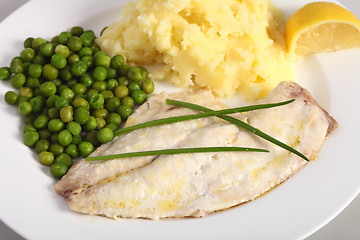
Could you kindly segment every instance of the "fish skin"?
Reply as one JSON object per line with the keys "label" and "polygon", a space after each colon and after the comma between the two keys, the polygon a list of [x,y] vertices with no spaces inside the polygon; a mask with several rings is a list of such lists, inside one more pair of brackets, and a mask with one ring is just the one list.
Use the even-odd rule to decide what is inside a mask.
{"label": "fish skin", "polygon": [[[228,146],[255,147],[269,149],[271,153],[235,152],[187,154],[93,162],[79,161],[55,186],[56,191],[67,199],[70,208],[75,211],[93,215],[100,215],[112,218],[145,218],[157,220],[161,218],[176,217],[202,217],[213,212],[226,209],[254,199],[283,182],[302,168],[308,163],[301,158],[234,125],[214,117],[201,119],[133,131],[96,150],[92,155],[107,154],[106,149],[119,144],[124,147],[117,151],[140,151],[133,146],[127,147],[121,145],[123,138],[130,140],[136,137],[138,142],[145,142],[147,149],[158,149],[168,143],[167,148],[184,147]],[[336,121],[316,103],[307,90],[292,82],[282,82],[264,99],[258,103],[276,102],[295,99],[293,103],[273,109],[258,110],[242,114],[231,115],[247,122],[274,137],[292,146],[309,158],[314,159],[325,139],[337,126]],[[129,125],[167,116],[196,113],[190,109],[174,108],[164,103],[167,93],[162,94],[150,97],[148,102],[140,107],[128,121]],[[180,93],[170,96],[175,99],[193,102],[214,109],[226,108],[219,101],[205,90],[196,92]],[[148,134],[149,139],[141,136]],[[187,134],[180,134],[184,129]]]}

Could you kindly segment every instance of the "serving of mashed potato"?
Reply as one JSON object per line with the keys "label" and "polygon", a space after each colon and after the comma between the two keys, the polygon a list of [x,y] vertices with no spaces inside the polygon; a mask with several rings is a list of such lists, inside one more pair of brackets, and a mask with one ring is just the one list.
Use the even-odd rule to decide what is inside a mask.
{"label": "serving of mashed potato", "polygon": [[161,68],[150,69],[150,77],[155,81],[167,81],[181,87],[206,87],[219,96],[231,96],[240,91],[250,101],[264,96],[281,81],[295,80],[295,76],[292,63],[286,55],[284,30],[286,23],[281,11],[277,9],[267,0],[138,0],[134,2],[128,2],[123,9],[123,16],[119,22],[111,24],[97,41],[102,50],[112,56],[116,54],[122,54],[129,63],[137,65],[147,65],[160,64]]}

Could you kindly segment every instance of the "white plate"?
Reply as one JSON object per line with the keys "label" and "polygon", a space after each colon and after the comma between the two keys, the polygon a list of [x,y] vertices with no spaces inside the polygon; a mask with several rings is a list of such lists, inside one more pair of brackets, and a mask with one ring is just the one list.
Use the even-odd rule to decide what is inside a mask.
{"label": "white plate", "polygon": [[[1,220],[27,239],[111,239],[115,238],[132,239],[207,239],[295,239],[304,238],[323,226],[344,209],[356,196],[360,191],[360,161],[356,151],[359,147],[360,123],[359,99],[356,97],[360,88],[358,59],[360,59],[360,49],[318,55],[306,58],[297,64],[298,82],[309,89],[317,100],[335,117],[340,126],[325,143],[317,159],[280,186],[256,200],[223,212],[217,213],[201,219],[175,219],[158,221],[138,220],[112,220],[101,217],[78,214],[68,209],[66,202],[53,191],[55,180],[49,176],[48,169],[39,164],[34,153],[22,144],[22,130],[23,124],[14,107],[7,105],[3,99],[5,92],[11,89],[8,83],[0,82],[0,142],[2,158],[0,181],[1,196],[0,213]],[[68,0],[57,3],[42,1],[31,1],[16,11],[0,25],[0,66],[7,66],[12,58],[21,51],[23,40],[28,36],[49,38],[76,25],[80,25],[87,29],[93,29],[97,34],[105,26],[119,19],[121,7],[125,1],[117,0],[102,1]],[[296,1],[274,0],[275,5],[283,9],[289,15],[309,1],[303,0]]]}

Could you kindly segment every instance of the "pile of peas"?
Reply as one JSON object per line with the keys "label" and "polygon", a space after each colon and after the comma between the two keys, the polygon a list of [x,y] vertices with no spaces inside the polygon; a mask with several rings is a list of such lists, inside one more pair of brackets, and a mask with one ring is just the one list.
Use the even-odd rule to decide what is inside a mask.
{"label": "pile of peas", "polygon": [[149,79],[147,70],[141,66],[131,67],[126,64],[123,55],[116,55],[111,58],[96,45],[95,40],[96,36],[92,30],[84,31],[83,27],[75,26],[69,31],[62,32],[48,41],[40,37],[36,38],[27,38],[24,42],[24,47],[19,56],[13,58],[9,67],[0,67],[0,80],[9,80],[12,87],[19,91],[8,91],[5,95],[5,101],[9,104],[17,106],[18,111],[24,118],[25,123],[23,139],[25,145],[35,149],[41,164],[50,167],[50,173],[57,178],[61,178],[73,164],[73,160],[79,156],[86,157],[95,150],[100,144],[110,142],[114,137],[113,132],[119,128],[122,121],[125,121],[132,112],[134,107],[143,103],[154,89],[154,83]]}

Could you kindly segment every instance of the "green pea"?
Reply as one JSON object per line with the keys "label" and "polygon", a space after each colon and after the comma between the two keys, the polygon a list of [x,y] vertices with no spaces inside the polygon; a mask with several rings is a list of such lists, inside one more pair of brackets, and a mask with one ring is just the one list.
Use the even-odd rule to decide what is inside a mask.
{"label": "green pea", "polygon": [[30,105],[31,103],[32,108],[32,112],[37,113],[37,114],[41,112],[44,108],[44,103],[42,99],[38,97],[34,97],[29,100]]}
{"label": "green pea", "polygon": [[115,112],[111,113],[107,116],[106,120],[107,124],[113,124],[117,126],[119,126],[121,122],[121,116],[117,113],[113,113]]}
{"label": "green pea", "polygon": [[68,146],[72,141],[72,137],[71,133],[67,130],[63,130],[59,132],[58,137],[58,142],[63,146]]}
{"label": "green pea", "polygon": [[60,154],[60,155],[56,157],[55,162],[56,163],[62,163],[68,167],[69,168],[71,167],[73,163],[72,159],[70,155],[66,153],[64,153]]}
{"label": "green pea", "polygon": [[92,56],[82,56],[80,60],[86,65],[88,69],[92,68],[94,64],[94,60]]}
{"label": "green pea", "polygon": [[70,33],[74,36],[80,36],[84,31],[85,30],[81,27],[79,26],[75,26],[71,28]]}
{"label": "green pea", "polygon": [[30,124],[26,124],[23,130],[23,134],[24,133],[27,131],[31,131],[29,130],[36,131],[36,129],[33,124],[34,123],[28,123]]}
{"label": "green pea", "polygon": [[141,88],[145,93],[150,94],[153,92],[155,87],[154,86],[154,82],[152,80],[148,79],[144,80],[141,84]]}
{"label": "green pea", "polygon": [[31,48],[27,48],[23,49],[20,53],[20,58],[24,61],[29,62],[33,60],[35,56],[35,51]]}
{"label": "green pea", "polygon": [[78,83],[76,78],[74,78],[70,79],[67,83],[67,86],[71,88],[77,83]]}
{"label": "green pea", "polygon": [[95,36],[86,32],[85,31],[82,35],[81,33],[80,39],[82,40],[83,46],[89,47],[93,42],[95,38]]}
{"label": "green pea", "polygon": [[129,95],[129,88],[123,85],[119,85],[121,86],[116,87],[114,91],[116,97],[120,99],[121,99]]}
{"label": "green pea", "polygon": [[142,90],[134,90],[136,91],[132,92],[131,96],[136,104],[140,105],[145,102],[147,98],[147,94]]}
{"label": "green pea", "polygon": [[72,121],[73,122],[69,122],[66,127],[67,130],[74,136],[76,136],[80,134],[82,129],[80,124],[76,122]]}
{"label": "green pea", "polygon": [[112,79],[116,77],[117,76],[117,72],[116,69],[109,67],[105,70],[107,70],[107,75],[106,79]]}
{"label": "green pea", "polygon": [[88,120],[86,121],[84,125],[84,129],[87,131],[95,130],[97,127],[97,122],[95,117],[91,116],[90,116]]}
{"label": "green pea", "polygon": [[93,52],[91,48],[87,47],[83,47],[83,48],[79,50],[78,54],[80,57],[87,56],[92,56],[93,54]]}
{"label": "green pea", "polygon": [[25,116],[31,113],[32,111],[32,105],[28,102],[21,102],[18,106],[18,111],[21,115]]}
{"label": "green pea", "polygon": [[72,101],[70,100],[74,99],[75,95],[75,92],[71,89],[67,87],[63,89],[60,92],[60,97],[64,97],[65,98],[69,101]]}
{"label": "green pea", "polygon": [[93,79],[90,74],[87,73],[81,77],[80,80],[80,81],[84,86],[89,87],[92,85],[93,81]]}
{"label": "green pea", "polygon": [[82,95],[86,94],[87,89],[85,85],[81,83],[79,83],[75,84],[72,88],[72,89],[76,95],[82,94]]}
{"label": "green pea", "polygon": [[52,135],[51,133],[50,142],[54,144],[57,143],[58,143],[58,133],[53,133]]}
{"label": "green pea", "polygon": [[11,76],[10,80],[10,84],[15,88],[18,89],[20,88],[25,84],[26,80],[26,76],[24,74],[20,73],[16,73],[15,75]]}
{"label": "green pea", "polygon": [[49,80],[53,80],[57,78],[59,73],[59,70],[52,65],[51,64],[47,64],[43,66],[42,75],[45,78]]}
{"label": "green pea", "polygon": [[72,105],[74,108],[83,107],[87,109],[89,109],[89,104],[87,100],[81,97],[78,97],[74,99],[72,103]]}
{"label": "green pea", "polygon": [[41,139],[50,139],[51,135],[51,132],[47,129],[46,128],[38,130],[40,140]]}
{"label": "green pea", "polygon": [[109,79],[106,83],[106,87],[107,89],[112,91],[119,85],[117,80],[113,78],[111,79]]}
{"label": "green pea", "polygon": [[60,118],[64,123],[68,123],[72,121],[73,121],[73,110],[72,106],[65,106],[60,109]]}
{"label": "green pea", "polygon": [[29,147],[33,147],[37,142],[39,139],[39,134],[35,131],[26,131],[23,136],[23,141],[25,145]]}
{"label": "green pea", "polygon": [[73,36],[69,38],[67,42],[67,45],[71,51],[75,52],[79,51],[82,47],[82,42],[81,38],[76,36]]}
{"label": "green pea", "polygon": [[24,120],[25,124],[35,123],[34,122],[36,118],[36,115],[33,113],[31,113],[27,115],[24,117]]}
{"label": "green pea", "polygon": [[91,153],[94,151],[94,147],[91,143],[87,141],[85,141],[81,142],[78,146],[78,150],[81,156],[86,157]]}
{"label": "green pea", "polygon": [[26,76],[28,77],[29,75],[28,71],[29,67],[31,64],[31,62],[23,62],[23,72],[22,73]]}
{"label": "green pea", "polygon": [[100,93],[104,98],[105,101],[113,97],[114,97],[114,93],[112,91],[108,90],[102,90]]}
{"label": "green pea", "polygon": [[55,107],[60,110],[62,107],[70,105],[69,104],[68,98],[67,100],[65,97],[59,96],[61,97],[58,97],[55,101]]}
{"label": "green pea", "polygon": [[59,74],[61,79],[65,81],[69,81],[72,77],[72,74],[70,72],[70,66],[65,66],[64,68],[60,70]]}
{"label": "green pea", "polygon": [[24,87],[20,89],[18,95],[20,96],[24,96],[30,98],[34,97],[33,96],[33,90],[31,88],[27,87]]}
{"label": "green pea", "polygon": [[79,61],[75,62],[72,66],[71,64],[70,70],[70,73],[74,76],[80,77],[84,75],[87,71],[87,67],[83,62]]}
{"label": "green pea", "polygon": [[7,91],[4,97],[4,99],[7,104],[12,105],[16,103],[18,99],[18,94],[12,91]]}
{"label": "green pea", "polygon": [[80,59],[79,55],[78,55],[74,53],[70,55],[67,59],[68,64],[71,65],[72,65],[76,62],[80,60]]}
{"label": "green pea", "polygon": [[81,135],[75,135],[77,136],[73,136],[72,144],[79,145],[83,140]]}
{"label": "green pea", "polygon": [[133,99],[129,96],[127,96],[121,99],[121,103],[122,105],[126,105],[130,107],[133,107],[135,103]]}
{"label": "green pea", "polygon": [[132,113],[133,112],[131,107],[126,105],[122,105],[117,109],[117,113],[121,116],[122,119],[127,119]]}
{"label": "green pea", "polygon": [[46,151],[42,151],[42,153],[41,151],[38,157],[41,164],[45,166],[51,166],[49,165],[53,164],[54,160],[54,154],[51,152]]}
{"label": "green pea", "polygon": [[45,57],[50,57],[54,54],[55,50],[55,45],[52,43],[47,43],[43,45],[42,45],[39,50],[41,55]]}
{"label": "green pea", "polygon": [[97,109],[92,112],[92,115],[96,118],[101,118],[105,119],[107,117],[108,113],[108,111],[106,109],[102,108],[98,109]]}
{"label": "green pea", "polygon": [[53,133],[61,131],[63,128],[64,130],[64,122],[63,122],[59,119],[51,119],[48,123],[48,127],[49,131]]}
{"label": "green pea", "polygon": [[10,68],[8,67],[1,67],[0,70],[0,80],[6,80],[10,78],[11,74]]}
{"label": "green pea", "polygon": [[61,86],[62,85],[62,81],[59,79],[55,79],[50,82],[53,82],[56,86],[57,88]]}
{"label": "green pea", "polygon": [[47,126],[47,125],[49,121],[49,119],[47,115],[43,114],[40,115],[35,119],[34,124],[35,128],[40,129],[41,129]]}
{"label": "green pea", "polygon": [[132,93],[133,92],[136,90],[140,90],[141,88],[141,86],[139,82],[131,82],[128,87],[130,92]]}
{"label": "green pea", "polygon": [[49,151],[53,153],[55,157],[59,156],[60,154],[64,152],[64,147],[58,143],[54,143],[50,145],[49,150]]}
{"label": "green pea", "polygon": [[29,75],[34,78],[39,78],[42,74],[42,67],[43,69],[42,65],[38,64],[30,64],[28,70]]}
{"label": "green pea", "polygon": [[32,46],[32,41],[35,39],[33,37],[29,37],[27,38],[26,38],[23,44],[24,48],[31,48]]}
{"label": "green pea", "polygon": [[114,69],[119,69],[125,64],[125,60],[123,56],[118,54],[114,56],[111,59],[111,67],[116,68]]}
{"label": "green pea", "polygon": [[79,157],[78,156],[78,150],[76,145],[74,144],[70,144],[70,145],[66,147],[65,152],[73,158]]}
{"label": "green pea", "polygon": [[105,127],[106,125],[106,120],[102,118],[96,118],[97,123],[97,127],[96,130],[99,130]]}
{"label": "green pea", "polygon": [[112,141],[113,137],[114,137],[113,132],[111,129],[107,128],[103,128],[100,130],[99,131],[97,135],[97,139],[102,143],[107,143],[111,141]]}
{"label": "green pea", "polygon": [[49,97],[55,94],[57,90],[57,88],[55,84],[52,82],[48,81],[43,83],[40,85],[40,94],[45,97]]}
{"label": "green pea", "polygon": [[97,136],[98,132],[97,130],[93,130],[88,132],[87,132],[85,136],[85,141],[89,142],[95,147],[101,146],[99,145],[102,144],[98,141]]}
{"label": "green pea", "polygon": [[51,63],[54,67],[58,69],[62,69],[67,65],[67,61],[66,58],[62,55],[58,53],[57,53],[53,55],[52,55],[51,59]]}
{"label": "green pea", "polygon": [[21,104],[23,102],[28,102],[29,100],[29,98],[28,97],[20,96],[19,96],[17,101],[17,105],[18,107],[20,103]]}
{"label": "green pea", "polygon": [[89,47],[92,49],[93,53],[95,53],[99,51],[100,51],[99,47],[97,46],[95,42],[92,42]]}
{"label": "green pea", "polygon": [[129,73],[130,66],[126,64],[125,64],[119,68],[118,71],[119,75],[122,77],[127,77],[128,71]]}
{"label": "green pea", "polygon": [[70,32],[65,31],[63,32],[62,32],[59,34],[58,41],[60,44],[66,44],[68,40],[72,35]]}
{"label": "green pea", "polygon": [[80,124],[84,124],[89,119],[90,115],[89,111],[85,108],[83,107],[79,107],[75,109],[74,114],[74,120]]}
{"label": "green pea", "polygon": [[44,152],[48,150],[50,146],[50,144],[49,140],[45,139],[40,139],[35,145],[35,149],[36,153],[37,153],[40,154],[38,153]]}
{"label": "green pea", "polygon": [[54,95],[50,96],[49,99],[48,97],[46,101],[46,105],[49,109],[50,108],[55,106],[55,102],[58,97],[59,99],[59,96],[57,95]]}
{"label": "green pea", "polygon": [[118,84],[121,85],[127,86],[131,83],[130,82],[127,78],[123,77],[119,77],[118,80]]}
{"label": "green pea", "polygon": [[53,163],[50,167],[50,171],[51,175],[58,179],[62,178],[67,172],[68,171],[68,167],[64,164],[59,162],[57,163]]}
{"label": "green pea", "polygon": [[92,88],[98,91],[101,91],[106,90],[106,82],[102,81],[94,81],[92,85]]}
{"label": "green pea", "polygon": [[47,43],[46,40],[40,37],[33,39],[32,44],[32,48],[36,51],[38,51],[42,45],[46,44]]}
{"label": "green pea", "polygon": [[109,124],[105,127],[111,129],[113,132],[117,130],[118,128],[115,124],[111,123],[112,124]]}
{"label": "green pea", "polygon": [[18,73],[22,73],[24,71],[23,62],[21,58],[20,57],[16,57],[14,58],[13,58],[10,64],[10,71],[15,74]]}
{"label": "green pea", "polygon": [[101,55],[103,54],[94,56],[95,60],[95,66],[102,66],[109,69],[110,65],[111,60],[109,56],[105,55]]}
{"label": "green pea", "polygon": [[51,38],[50,42],[56,45],[60,44],[59,43],[58,39],[59,37],[60,36],[55,36]]}
{"label": "green pea", "polygon": [[104,97],[100,94],[96,94],[91,97],[90,96],[89,103],[91,108],[94,109],[99,109],[103,106],[104,102]]}
{"label": "green pea", "polygon": [[30,88],[35,89],[39,87],[40,85],[39,79],[37,78],[31,77],[27,77],[26,86]]}
{"label": "green pea", "polygon": [[55,49],[55,53],[61,54],[62,55],[66,58],[70,55],[70,51],[68,47],[62,44],[60,44],[56,46]]}
{"label": "green pea", "polygon": [[36,55],[33,60],[33,64],[38,64],[42,66],[46,64],[47,62],[46,58],[44,56],[40,55]]}
{"label": "green pea", "polygon": [[99,81],[104,81],[106,79],[107,75],[107,71],[105,67],[101,66],[97,66],[93,71],[92,75],[94,80]]}
{"label": "green pea", "polygon": [[112,98],[107,99],[105,106],[108,111],[111,112],[116,112],[118,108],[121,104],[121,102],[119,98],[115,97],[110,97]]}
{"label": "green pea", "polygon": [[86,98],[88,99],[92,97],[94,95],[99,93],[99,91],[95,89],[89,89],[86,94]]}

